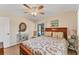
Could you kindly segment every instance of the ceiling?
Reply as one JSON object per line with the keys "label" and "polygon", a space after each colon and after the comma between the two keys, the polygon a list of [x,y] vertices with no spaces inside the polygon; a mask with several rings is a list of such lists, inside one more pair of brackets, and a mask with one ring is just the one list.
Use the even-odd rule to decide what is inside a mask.
{"label": "ceiling", "polygon": [[[31,20],[40,20],[46,17],[53,16],[57,14],[66,12],[71,10],[75,10],[76,11],[79,5],[75,4],[44,4],[44,10],[45,14],[44,15],[40,15],[40,14],[35,17],[31,15],[24,13],[24,12],[28,10],[22,5],[20,4],[2,4],[4,5],[0,5],[0,10],[4,10],[10,13],[11,14],[13,14],[17,16],[22,16],[27,18]],[[35,6],[37,5],[33,5],[31,6]]]}

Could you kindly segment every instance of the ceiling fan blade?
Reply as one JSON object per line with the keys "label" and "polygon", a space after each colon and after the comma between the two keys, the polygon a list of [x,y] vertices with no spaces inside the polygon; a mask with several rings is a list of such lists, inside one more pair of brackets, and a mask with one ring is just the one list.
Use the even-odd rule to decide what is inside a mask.
{"label": "ceiling fan blade", "polygon": [[30,9],[32,9],[29,5],[25,4],[23,4],[24,6]]}
{"label": "ceiling fan blade", "polygon": [[41,5],[41,6],[36,7],[39,9],[37,10],[39,10],[44,8],[45,7]]}
{"label": "ceiling fan blade", "polygon": [[45,14],[43,13],[44,9],[43,10],[44,6],[40,5],[38,5],[36,8],[36,12],[39,14]]}

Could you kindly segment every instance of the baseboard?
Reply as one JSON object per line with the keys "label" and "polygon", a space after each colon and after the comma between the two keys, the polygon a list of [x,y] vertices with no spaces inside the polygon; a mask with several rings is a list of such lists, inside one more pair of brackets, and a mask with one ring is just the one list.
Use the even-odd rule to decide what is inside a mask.
{"label": "baseboard", "polygon": [[4,48],[8,48],[15,45],[19,44],[20,43],[15,43],[5,46],[4,47]]}

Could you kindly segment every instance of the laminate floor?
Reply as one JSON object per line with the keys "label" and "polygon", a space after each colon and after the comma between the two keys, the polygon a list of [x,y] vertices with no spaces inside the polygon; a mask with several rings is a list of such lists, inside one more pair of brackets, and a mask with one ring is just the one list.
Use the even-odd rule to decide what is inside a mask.
{"label": "laminate floor", "polygon": [[7,55],[19,55],[19,45],[17,45],[7,48],[4,49],[4,54]]}

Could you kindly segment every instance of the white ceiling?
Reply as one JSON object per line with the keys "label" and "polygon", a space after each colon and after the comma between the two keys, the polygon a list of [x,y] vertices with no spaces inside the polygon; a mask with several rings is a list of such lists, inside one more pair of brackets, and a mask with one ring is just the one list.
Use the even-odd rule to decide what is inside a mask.
{"label": "white ceiling", "polygon": [[[52,16],[57,14],[66,12],[71,10],[75,10],[76,11],[78,7],[78,5],[76,4],[44,4],[44,9],[45,15],[38,15],[35,17],[31,15],[24,13],[24,11],[28,11],[22,6],[24,5],[18,4],[2,4],[4,5],[0,5],[0,10],[3,10],[8,11],[8,12],[13,14],[17,16],[23,16],[31,20],[38,20],[42,19],[46,17]],[[33,5],[31,6],[35,6],[37,5]]]}

